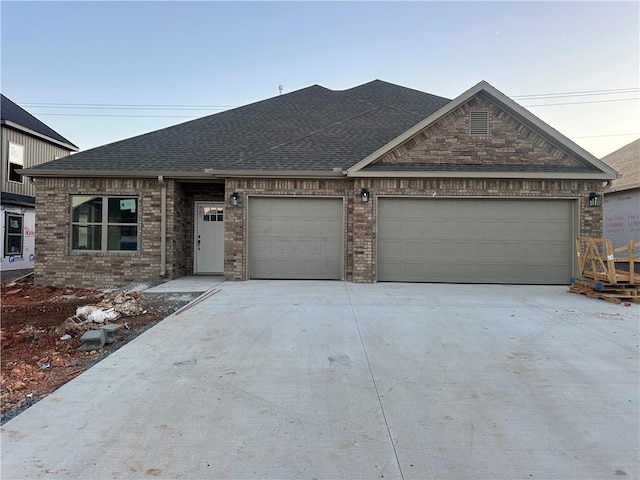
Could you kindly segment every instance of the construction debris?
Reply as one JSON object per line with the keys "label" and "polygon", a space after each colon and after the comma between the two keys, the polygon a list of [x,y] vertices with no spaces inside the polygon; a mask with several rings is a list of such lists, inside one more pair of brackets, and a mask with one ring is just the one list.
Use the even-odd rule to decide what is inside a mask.
{"label": "construction debris", "polygon": [[640,242],[631,240],[628,245],[613,249],[611,240],[603,238],[577,237],[576,242],[576,247],[578,259],[579,277],[573,279],[569,292],[583,294],[591,298],[601,299],[613,303],[640,303],[640,246]]}
{"label": "construction debris", "polygon": [[110,323],[121,317],[130,317],[139,315],[145,313],[142,294],[134,291],[119,292],[114,298],[106,298],[96,305],[87,305],[77,308],[76,314],[68,318],[60,325],[56,328],[56,332],[60,335],[69,334],[100,328],[101,325]]}
{"label": "construction debris", "polygon": [[[113,303],[117,292],[108,293],[98,290],[91,290],[72,287],[36,286],[32,275],[18,281],[0,283],[0,306],[2,321],[0,332],[0,368],[0,423],[4,423],[48,394],[81,373],[97,361],[120,347],[148,328],[184,305],[183,301],[176,302],[172,299],[157,302],[144,299],[144,311],[141,304],[134,305],[131,299],[139,294],[122,293],[117,304]],[[124,307],[124,311],[139,312],[132,316],[122,312],[117,320],[102,324],[88,322],[80,328],[58,334],[55,329],[75,314],[79,306],[102,304],[106,299],[110,299],[101,307],[107,310]],[[79,339],[86,330],[103,328],[108,327],[105,333],[105,345],[99,350],[78,353],[77,349],[83,342]],[[77,318],[71,322],[76,326],[84,321]],[[128,329],[118,327],[126,322]],[[112,344],[107,343],[110,339],[114,340]]]}

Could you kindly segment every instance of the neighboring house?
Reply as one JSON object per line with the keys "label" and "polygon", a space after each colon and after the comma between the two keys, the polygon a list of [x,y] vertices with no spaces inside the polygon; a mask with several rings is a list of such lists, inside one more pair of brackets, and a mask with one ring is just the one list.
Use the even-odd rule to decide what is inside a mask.
{"label": "neighboring house", "polygon": [[229,280],[266,279],[331,279],[358,282],[392,281],[566,284],[575,272],[574,238],[578,235],[601,236],[603,207],[589,207],[588,196],[601,193],[605,181],[616,178],[616,172],[484,81],[451,100],[377,80],[339,92],[316,85],[228,111],[110,144],[23,171],[37,180],[37,243],[36,282],[63,285],[120,285],[135,281],[169,279],[192,274],[222,274]]}
{"label": "neighboring house", "polygon": [[620,173],[620,178],[612,181],[610,186],[604,190],[604,215],[603,236],[612,240],[614,248],[629,244],[630,240],[640,241],[640,138],[603,158],[602,161]]}
{"label": "neighboring house", "polygon": [[31,181],[18,172],[24,168],[31,168],[54,159],[64,157],[78,150],[76,146],[3,95],[0,98],[1,120],[0,138],[2,163],[1,210],[2,232],[0,266],[1,271],[28,269],[33,268],[35,255],[34,247],[35,225],[35,187]]}

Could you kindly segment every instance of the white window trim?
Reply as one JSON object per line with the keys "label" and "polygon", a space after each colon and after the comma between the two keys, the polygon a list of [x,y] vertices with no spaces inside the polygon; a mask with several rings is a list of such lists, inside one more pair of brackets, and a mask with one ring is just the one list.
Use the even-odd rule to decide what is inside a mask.
{"label": "white window trim", "polygon": [[[101,222],[73,222],[73,201],[71,201],[71,209],[70,213],[71,223],[71,231],[70,240],[72,252],[93,253],[105,253],[109,252],[126,253],[138,253],[140,250],[140,215],[139,211],[140,205],[140,198],[136,195],[103,195],[81,194],[70,195],[71,200],[74,197],[98,197],[102,199],[102,207]],[[115,198],[124,199],[135,199],[137,208],[137,223],[124,223],[108,222],[108,201]],[[108,230],[110,226],[128,226],[137,228],[136,243],[136,250],[124,250],[108,249]],[[81,249],[73,249],[73,228],[76,226],[86,227],[95,226],[101,226],[101,250]]]}
{"label": "white window trim", "polygon": [[9,141],[8,144],[7,167],[7,181],[11,183],[24,184],[22,175],[20,175],[20,179],[19,181],[11,179],[11,166],[14,165],[24,169],[24,145],[15,142]]}

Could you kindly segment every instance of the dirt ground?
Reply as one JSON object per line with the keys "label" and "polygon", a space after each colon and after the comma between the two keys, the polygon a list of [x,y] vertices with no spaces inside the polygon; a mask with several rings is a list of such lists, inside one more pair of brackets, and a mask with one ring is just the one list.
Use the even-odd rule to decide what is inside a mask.
{"label": "dirt ground", "polygon": [[99,328],[100,324],[90,322],[78,327],[72,323],[73,328],[66,328],[63,322],[76,314],[76,310],[79,306],[102,304],[109,306],[119,292],[108,293],[98,290],[34,286],[32,277],[13,282],[2,282],[0,293],[1,310],[0,325],[1,368],[0,383],[0,425],[5,422],[75,377],[91,366],[176,310],[186,302],[173,302],[151,301],[136,293],[140,305],[139,312],[126,312],[116,319],[104,322],[124,325],[118,332],[118,340],[97,350],[84,352],[76,350],[83,342],[79,339],[88,328]]}

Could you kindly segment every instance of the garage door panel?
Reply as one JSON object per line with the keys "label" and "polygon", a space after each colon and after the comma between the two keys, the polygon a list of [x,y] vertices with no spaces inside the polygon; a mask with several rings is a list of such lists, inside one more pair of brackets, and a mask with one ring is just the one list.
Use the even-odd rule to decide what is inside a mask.
{"label": "garage door panel", "polygon": [[573,226],[572,221],[572,202],[564,200],[478,199],[429,199],[381,198],[378,204],[378,280],[387,281],[461,282],[474,283],[566,283],[571,275]]}
{"label": "garage door panel", "polygon": [[251,278],[297,279],[340,279],[342,272],[343,238],[342,199],[310,198],[264,198],[250,198],[249,209],[249,265]]}

